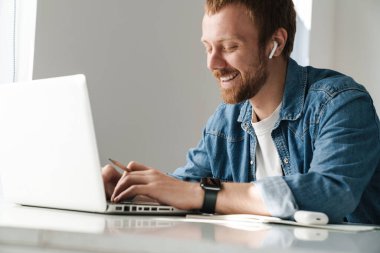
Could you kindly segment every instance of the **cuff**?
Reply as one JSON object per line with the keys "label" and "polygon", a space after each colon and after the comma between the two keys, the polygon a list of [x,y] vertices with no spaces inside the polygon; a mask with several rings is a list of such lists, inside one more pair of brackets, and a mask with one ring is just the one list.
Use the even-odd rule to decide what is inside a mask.
{"label": "cuff", "polygon": [[259,191],[264,202],[270,214],[275,217],[285,218],[287,219],[291,218],[298,209],[298,206],[291,191],[289,187],[285,181],[282,177],[267,177],[254,182],[254,183]]}

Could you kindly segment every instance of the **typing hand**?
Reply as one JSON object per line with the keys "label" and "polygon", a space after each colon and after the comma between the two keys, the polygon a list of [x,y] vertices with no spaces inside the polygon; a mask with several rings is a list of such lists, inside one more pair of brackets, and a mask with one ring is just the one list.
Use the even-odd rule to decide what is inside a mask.
{"label": "typing hand", "polygon": [[110,200],[116,186],[118,182],[122,176],[122,174],[117,171],[113,166],[108,164],[102,168],[102,175],[105,191],[107,200]]}
{"label": "typing hand", "polygon": [[127,171],[121,177],[114,188],[114,191],[111,197],[111,201],[115,202],[119,202],[137,195],[143,195],[153,199],[160,203],[170,205],[183,210],[198,209],[202,206],[204,193],[198,183],[190,183],[175,179],[156,169],[134,162],[130,162],[127,167]]}

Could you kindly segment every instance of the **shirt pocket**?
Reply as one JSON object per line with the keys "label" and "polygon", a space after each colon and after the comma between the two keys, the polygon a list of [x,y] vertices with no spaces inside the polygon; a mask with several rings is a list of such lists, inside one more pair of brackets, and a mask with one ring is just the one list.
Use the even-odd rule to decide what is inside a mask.
{"label": "shirt pocket", "polygon": [[212,174],[215,177],[227,182],[233,182],[231,181],[240,182],[248,180],[250,155],[249,152],[250,148],[249,143],[248,136],[240,135],[227,135],[220,132],[208,132],[207,134],[206,141]]}

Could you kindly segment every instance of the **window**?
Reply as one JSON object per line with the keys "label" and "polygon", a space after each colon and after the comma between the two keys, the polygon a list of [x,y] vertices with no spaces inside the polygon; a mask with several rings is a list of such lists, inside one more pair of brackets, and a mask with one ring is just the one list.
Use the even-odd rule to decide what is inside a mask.
{"label": "window", "polygon": [[309,51],[310,41],[311,24],[312,16],[312,0],[293,0],[297,14],[297,30],[295,40],[294,48],[292,56],[300,65],[310,65],[310,49]]}
{"label": "window", "polygon": [[[32,79],[34,50],[36,15],[37,0],[0,0],[0,83],[8,83],[12,82],[30,80]],[[0,186],[0,203],[2,199],[1,186]]]}
{"label": "window", "polygon": [[34,50],[34,43],[36,19],[36,14],[37,0],[0,0],[0,79],[0,83],[5,83],[32,79]]}

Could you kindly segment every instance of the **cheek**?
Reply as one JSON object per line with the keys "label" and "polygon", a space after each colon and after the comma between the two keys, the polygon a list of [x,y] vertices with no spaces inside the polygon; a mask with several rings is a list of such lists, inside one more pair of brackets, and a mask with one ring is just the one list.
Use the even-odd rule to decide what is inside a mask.
{"label": "cheek", "polygon": [[242,53],[236,54],[231,55],[227,57],[226,58],[226,59],[230,67],[234,68],[241,72],[245,72],[249,70],[252,65],[253,61],[252,63],[253,58],[252,55]]}
{"label": "cheek", "polygon": [[260,58],[255,54],[250,54],[252,55],[247,55],[240,63],[240,65],[243,71],[246,72],[255,72],[257,68],[261,65]]}
{"label": "cheek", "polygon": [[226,64],[228,68],[232,68],[238,70],[238,71],[242,71],[244,68],[244,63],[243,63],[241,58],[236,56],[227,56],[226,58],[225,56],[226,62]]}

